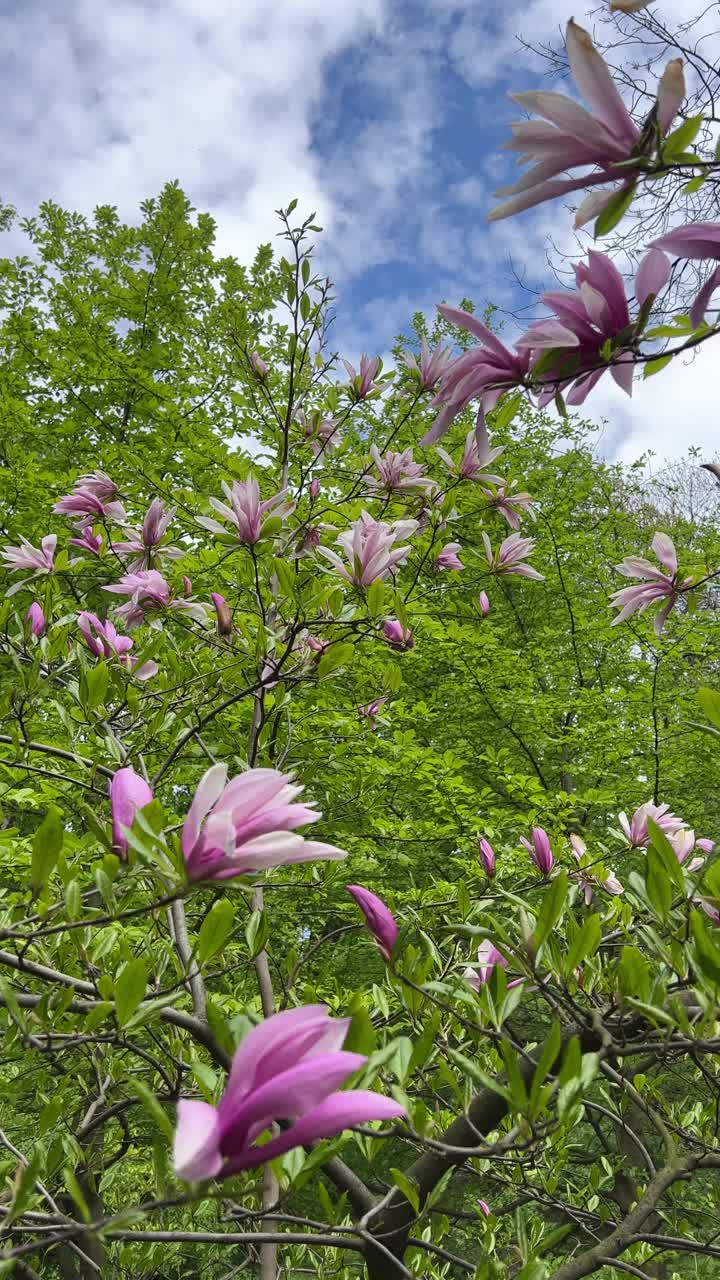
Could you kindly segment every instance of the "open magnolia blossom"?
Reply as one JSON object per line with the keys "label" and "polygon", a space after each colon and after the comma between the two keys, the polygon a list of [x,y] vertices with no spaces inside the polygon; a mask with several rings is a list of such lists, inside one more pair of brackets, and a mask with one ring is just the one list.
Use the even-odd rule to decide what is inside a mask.
{"label": "open magnolia blossom", "polygon": [[370,357],[364,353],[360,358],[359,373],[349,361],[342,359],[350,379],[348,389],[354,401],[359,402],[368,398],[380,385],[375,380],[381,369],[382,365],[380,357]]}
{"label": "open magnolia blossom", "polygon": [[638,807],[629,820],[625,812],[619,812],[618,817],[618,822],[631,847],[645,847],[651,842],[648,827],[648,819],[652,820],[661,831],[668,837],[672,837],[682,830],[684,825],[681,819],[671,812],[668,804],[657,805],[649,801]]}
{"label": "open magnolia blossom", "polygon": [[400,520],[390,524],[376,520],[368,513],[363,511],[360,518],[353,523],[348,530],[337,537],[336,542],[342,548],[347,561],[347,565],[337,552],[322,546],[318,547],[318,551],[346,581],[357,586],[367,587],[376,581],[382,581],[398,566],[404,563],[412,549],[406,545],[396,545],[404,538],[414,533],[418,527],[417,520]]}
{"label": "open magnolia blossom", "polygon": [[373,490],[383,490],[388,493],[399,492],[428,491],[435,488],[435,482],[425,475],[425,467],[413,460],[412,448],[400,452],[388,451],[382,456],[376,445],[372,444],[370,453],[377,470],[377,477],[369,476],[366,483]]}
{"label": "open magnolia blossom", "polygon": [[175,514],[175,507],[165,511],[163,501],[158,497],[154,497],[145,515],[141,528],[123,527],[124,540],[112,543],[112,548],[120,557],[133,556],[127,567],[128,572],[135,572],[141,569],[150,568],[154,558],[179,559],[185,554],[179,547],[160,545]]}
{"label": "open magnolia blossom", "polygon": [[673,540],[666,534],[657,531],[652,540],[652,548],[662,567],[658,568],[645,558],[628,555],[615,569],[625,577],[641,579],[640,585],[624,588],[613,593],[611,598],[612,606],[621,610],[611,625],[617,625],[636,613],[640,614],[656,602],[664,604],[653,622],[655,634],[659,637],[670,614],[680,597],[681,592],[692,584],[691,576],[678,581],[678,559]]}
{"label": "open magnolia blossom", "polygon": [[488,535],[483,531],[482,536],[486,559],[491,571],[495,574],[503,576],[517,576],[542,581],[544,576],[525,561],[525,557],[532,553],[536,542],[530,538],[523,538],[517,531],[510,535],[503,541],[497,551],[493,553]]}
{"label": "open magnolia blossom", "polygon": [[479,450],[476,432],[471,430],[466,437],[463,455],[459,463],[455,462],[448,452],[440,446],[436,447],[436,452],[450,473],[459,479],[475,481],[481,484],[499,485],[503,482],[500,476],[485,472],[484,468],[497,459],[504,451],[504,446]]}
{"label": "open magnolia blossom", "polygon": [[[288,500],[285,490],[279,492],[269,499],[261,500],[259,485],[254,476],[250,475],[246,481],[233,480],[230,486],[224,480],[221,485],[229,505],[214,497],[209,498],[209,504],[227,522],[233,526],[238,543],[253,547],[267,531],[268,522],[272,520],[283,521],[293,508],[292,502]],[[198,522],[213,533],[228,537],[228,530],[218,521],[209,517],[198,517]]]}
{"label": "open magnolia blossom", "polygon": [[128,652],[134,647],[134,641],[129,637],[120,635],[111,620],[103,622],[94,614],[88,611],[82,611],[78,616],[78,628],[82,642],[95,656],[106,661],[116,660],[122,666],[133,674],[136,679],[143,681],[150,679],[157,674],[159,668],[153,660],[148,660],[138,665],[137,660]]}
{"label": "open magnolia blossom", "polygon": [[223,764],[216,764],[207,770],[199,783],[182,829],[181,843],[188,879],[192,881],[230,878],[291,863],[345,858],[345,851],[325,843],[305,839],[294,829],[318,821],[323,815],[309,806],[294,802],[304,788],[276,769],[254,768],[228,781],[228,768]]}
{"label": "open magnolia blossom", "polygon": [[413,354],[404,353],[401,358],[406,366],[417,379],[422,390],[433,391],[452,359],[449,348],[445,348],[439,343],[430,353],[427,341],[423,336],[421,340],[419,361]]}
{"label": "open magnolia blossom", "polygon": [[[532,165],[516,183],[495,192],[511,198],[491,212],[489,220],[498,220],[584,188],[616,183],[612,190],[590,200],[581,208],[576,226],[599,214],[636,174],[643,158],[654,153],[660,140],[667,134],[686,96],[682,59],[670,60],[659,82],[654,113],[654,128],[645,130],[634,122],[617,89],[605,61],[596,50],[587,31],[570,18],[566,31],[566,52],[575,83],[588,108],[557,92],[531,91],[510,95],[522,108],[543,118],[512,124],[512,138],[505,146],[519,153],[519,163]],[[559,178],[577,167],[591,170],[579,176]],[[637,170],[629,162],[637,156]]]}
{"label": "open magnolia blossom", "polygon": [[131,628],[144,622],[147,614],[151,615],[168,610],[185,614],[194,620],[202,623],[206,621],[208,616],[208,606],[185,599],[173,599],[169,585],[162,575],[156,570],[141,570],[123,575],[117,583],[106,586],[102,589],[110,593],[130,596],[129,601],[114,611],[116,615],[124,620],[126,625]]}
{"label": "open magnolia blossom", "polygon": [[[12,570],[33,570],[32,577],[40,576],[53,573],[54,567],[54,555],[57,543],[57,535],[49,534],[42,539],[40,549],[35,547],[22,536],[19,546],[6,546],[0,550],[0,554]],[[13,595],[24,587],[29,578],[13,585],[6,593],[7,598]]]}
{"label": "open magnolia blossom", "polygon": [[[224,1093],[217,1108],[200,1101],[181,1099],[178,1104],[173,1158],[176,1176],[188,1181],[203,1181],[254,1168],[291,1150],[334,1135],[354,1125],[404,1116],[404,1106],[378,1093],[365,1090],[338,1091],[348,1078],[364,1066],[367,1057],[342,1050],[351,1019],[332,1019],[323,1005],[310,1005],[275,1014],[250,1030],[236,1051]],[[291,1120],[294,1124],[260,1145],[257,1140],[276,1120]]]}

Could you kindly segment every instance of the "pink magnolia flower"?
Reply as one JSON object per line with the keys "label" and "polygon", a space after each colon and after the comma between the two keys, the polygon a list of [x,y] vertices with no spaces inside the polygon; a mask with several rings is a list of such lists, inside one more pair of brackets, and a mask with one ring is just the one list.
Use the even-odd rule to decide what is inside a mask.
{"label": "pink magnolia flower", "polygon": [[196,621],[203,622],[207,619],[207,607],[187,600],[172,600],[169,585],[161,574],[156,570],[141,570],[134,573],[127,573],[115,584],[103,587],[106,592],[130,596],[130,601],[115,611],[117,616],[123,618],[130,628],[143,622],[146,614],[168,609],[185,613]]}
{"label": "pink magnolia flower", "polygon": [[652,548],[662,568],[658,568],[642,557],[628,556],[615,569],[625,577],[642,579],[640,585],[624,588],[611,594],[612,607],[619,608],[621,612],[613,620],[611,625],[615,626],[636,613],[640,614],[656,602],[664,602],[663,607],[655,617],[653,626],[656,636],[660,636],[669,615],[679,598],[681,590],[692,583],[692,577],[687,577],[679,583],[677,554],[672,539],[666,534],[657,531],[652,541]]}
{"label": "pink magnolia flower", "polygon": [[376,720],[379,715],[381,708],[388,699],[384,696],[373,700],[369,703],[365,705],[358,705],[357,709],[359,716],[368,718],[373,732],[377,730]]}
{"label": "pink magnolia flower", "polygon": [[[680,258],[697,260],[720,259],[720,223],[708,223],[687,224],[677,228],[652,242],[656,248],[676,255]],[[720,266],[714,269],[699,291],[690,308],[689,314],[692,325],[696,328],[703,322],[713,295],[720,284]]]}
{"label": "pink magnolia flower", "polygon": [[365,511],[346,531],[337,537],[336,543],[342,548],[349,566],[345,564],[338,553],[325,547],[318,547],[318,553],[325,557],[342,577],[352,585],[366,587],[377,581],[382,581],[397,567],[405,562],[412,549],[406,545],[396,545],[404,537],[411,535],[417,528],[417,520],[398,521],[391,524],[377,521]]}
{"label": "pink magnolia flower", "polygon": [[192,582],[190,578],[185,574],[182,579],[182,583],[183,593],[186,598],[189,598],[192,594]]}
{"label": "pink magnolia flower", "polygon": [[715,848],[715,842],[710,839],[700,837],[696,842],[696,847],[706,854],[710,854]]}
{"label": "pink magnolia flower", "polygon": [[[494,969],[498,964],[505,970],[508,966],[508,961],[495,947],[490,940],[484,939],[480,945],[477,952],[478,968],[467,967],[463,974],[463,978],[474,990],[479,992],[481,988],[489,979]],[[508,983],[508,990],[518,986],[524,981],[521,977]]]}
{"label": "pink magnolia flower", "polygon": [[440,343],[430,353],[427,341],[423,336],[421,341],[419,362],[415,355],[410,353],[404,353],[401,357],[402,361],[416,378],[422,390],[430,391],[434,389],[452,362],[452,356],[449,348],[444,348]]}
{"label": "pink magnolia flower", "polygon": [[406,651],[413,648],[415,643],[412,631],[403,627],[399,620],[395,619],[387,619],[383,627],[383,637],[390,647],[398,651]]}
{"label": "pink magnolia flower", "polygon": [[[85,525],[79,532],[79,536],[69,539],[69,544],[74,546],[95,556],[99,556],[103,540],[101,535],[94,535],[92,525]],[[72,563],[80,563],[80,561],[75,561]]]}
{"label": "pink magnolia flower", "polygon": [[259,379],[264,380],[267,376],[268,370],[268,366],[256,350],[249,354],[249,362],[252,369]]}
{"label": "pink magnolia flower", "polygon": [[[644,158],[655,149],[658,134],[649,130],[642,132],[632,119],[614,83],[603,57],[597,52],[588,33],[571,19],[566,30],[566,49],[575,84],[591,109],[586,109],[573,99],[555,92],[533,91],[510,95],[520,106],[544,119],[514,123],[508,148],[519,152],[519,163],[533,165],[517,182],[495,194],[512,197],[491,212],[490,220],[501,219],[580,189],[614,181],[624,185],[634,178],[634,168],[626,163],[637,156],[639,169]],[[681,58],[669,62],[658,86],[655,116],[657,131],[663,137],[668,131],[685,95]],[[581,175],[559,179],[560,175],[580,167],[591,170]],[[615,189],[607,195],[606,204],[616,194]]]}
{"label": "pink magnolia flower", "polygon": [[595,889],[599,883],[609,893],[615,897],[624,894],[624,887],[613,872],[601,880],[586,867],[586,846],[581,837],[573,833],[569,836],[572,847],[572,853],[579,866],[578,878],[584,897],[585,903],[589,906],[593,898]]}
{"label": "pink magnolia flower", "polygon": [[307,646],[318,660],[330,645],[330,640],[319,638],[308,634],[306,641]]}
{"label": "pink magnolia flower", "polygon": [[422,446],[433,444],[445,434],[456,416],[474,399],[479,400],[476,428],[476,435],[480,457],[489,448],[484,415],[496,406],[499,400],[507,390],[524,385],[530,363],[530,351],[522,349],[508,350],[476,316],[459,309],[440,305],[437,310],[448,321],[468,331],[480,340],[480,345],[469,349],[454,360],[444,373],[439,391],[431,403],[440,410],[430,429],[421,439]]}
{"label": "pink magnolia flower", "polygon": [[511,533],[501,544],[498,550],[494,554],[488,536],[484,531],[482,535],[486,558],[492,572],[496,574],[508,576],[517,576],[542,581],[544,576],[524,561],[525,557],[533,552],[535,541],[530,538],[522,538],[518,532]]}
{"label": "pink magnolia flower", "polygon": [[175,507],[165,511],[163,502],[159,497],[155,497],[149,506],[140,529],[128,527],[123,529],[126,540],[112,544],[113,550],[122,556],[131,555],[136,558],[128,566],[128,572],[150,567],[153,556],[161,556],[171,559],[181,558],[184,553],[180,548],[170,546],[166,547],[160,546],[175,513]]}
{"label": "pink magnolia flower", "polygon": [[[210,498],[209,503],[225,520],[234,526],[240,544],[251,546],[257,543],[263,535],[267,520],[275,519],[283,520],[292,509],[292,504],[287,499],[286,491],[282,490],[269,499],[261,501],[259,484],[251,474],[246,481],[233,480],[231,487],[223,480],[222,489],[229,502],[229,506],[218,499]],[[216,534],[227,536],[227,530],[216,520],[206,517],[199,517],[197,522]]]}
{"label": "pink magnolia flower", "polygon": [[720,926],[720,908],[716,901],[712,901],[704,898],[700,898],[695,900],[714,925]]}
{"label": "pink magnolia flower", "polygon": [[72,493],[62,498],[51,507],[54,514],[66,515],[78,519],[83,523],[94,519],[103,518],[119,521],[125,519],[125,510],[121,503],[116,501],[103,501],[91,490],[76,485]]}
{"label": "pink magnolia flower", "polygon": [[29,607],[25,616],[26,620],[29,624],[32,635],[39,637],[44,633],[45,627],[45,617],[42,608],[38,602],[34,601]]}
{"label": "pink magnolia flower", "polygon": [[343,858],[347,852],[328,844],[305,840],[294,828],[318,821],[322,815],[311,807],[293,802],[304,788],[293,783],[291,777],[273,769],[251,769],[228,782],[226,765],[218,764],[208,769],[199,783],[182,829],[181,843],[188,879],[192,881],[229,878],[292,863]]}
{"label": "pink magnolia flower", "polygon": [[314,456],[316,458],[336,448],[340,441],[338,425],[331,418],[323,418],[320,412],[315,410],[307,420],[302,411],[298,411],[295,416],[299,424],[304,427],[304,432]]}
{"label": "pink magnolia flower", "polygon": [[671,812],[667,804],[657,805],[649,801],[638,807],[629,820],[625,812],[618,813],[618,822],[631,847],[646,847],[650,841],[648,829],[648,819],[652,820],[666,836],[671,837],[677,834],[683,827],[682,820]]}
{"label": "pink magnolia flower", "polygon": [[[291,1150],[337,1134],[354,1125],[403,1116],[404,1108],[393,1100],[368,1090],[337,1091],[340,1086],[368,1060],[363,1056],[341,1050],[351,1019],[331,1019],[323,1005],[294,1008],[271,1016],[248,1032],[235,1054],[225,1090],[217,1108],[203,1101],[181,1099],[178,1103],[173,1158],[176,1176],[194,1182],[231,1175],[263,1164]],[[293,1117],[294,1124],[259,1146],[255,1142],[274,1121]]]}
{"label": "pink magnolia flower", "polygon": [[412,449],[407,449],[401,452],[387,451],[385,455],[381,456],[377,446],[373,443],[370,452],[378,472],[378,478],[368,477],[367,482],[370,487],[377,490],[384,490],[389,493],[419,490],[429,491],[435,487],[434,482],[425,475],[425,468],[413,460]]}
{"label": "pink magnolia flower", "polygon": [[78,627],[81,639],[90,652],[102,660],[109,661],[115,659],[127,670],[132,672],[135,678],[144,681],[156,675],[159,669],[154,660],[148,660],[137,666],[137,660],[129,655],[134,643],[130,637],[120,635],[110,620],[103,622],[94,614],[84,610],[78,616]]}
{"label": "pink magnolia flower", "polygon": [[[632,320],[622,275],[607,255],[590,249],[587,261],[574,265],[577,288],[573,290],[550,291],[543,295],[542,301],[554,315],[535,322],[517,342],[516,348],[531,352],[530,376],[539,390],[538,402],[541,408],[553,399],[557,391],[568,389],[567,404],[580,405],[608,370],[616,383],[627,395],[632,395],[634,359],[631,347],[637,327]],[[669,279],[670,260],[657,249],[650,249],[641,262],[635,281],[635,294],[644,318],[652,300]]]}
{"label": "pink magnolia flower", "polygon": [[486,874],[489,878],[493,878],[496,873],[496,855],[490,843],[485,837],[478,836],[478,847],[480,860]]}
{"label": "pink magnolia flower", "polygon": [[115,772],[109,784],[109,793],[112,816],[113,850],[123,859],[127,857],[128,845],[127,837],[124,830],[132,827],[137,810],[143,808],[153,800],[153,794],[147,782],[130,767],[125,767]]}
{"label": "pink magnolia flower", "polygon": [[311,502],[314,502],[320,494],[320,480],[316,477],[311,480],[309,491],[309,497]]}
{"label": "pink magnolia flower", "polygon": [[486,1201],[482,1199],[478,1199],[476,1203],[484,1217],[489,1217],[491,1211],[489,1206]]}
{"label": "pink magnolia flower", "polygon": [[215,609],[217,620],[217,631],[219,636],[228,636],[232,634],[233,629],[232,618],[229,607],[225,599],[220,593],[212,592],[211,597],[212,602]]}
{"label": "pink magnolia flower", "polygon": [[489,598],[486,592],[484,590],[479,593],[478,602],[483,617],[487,617],[489,615],[491,608]]}
{"label": "pink magnolia flower", "polygon": [[119,493],[118,485],[105,473],[101,471],[95,471],[80,476],[75,483],[75,488],[85,490],[92,493],[103,502],[112,501]]}
{"label": "pink magnolia flower", "polygon": [[379,357],[370,358],[367,354],[363,354],[360,360],[359,373],[355,370],[354,366],[343,358],[343,362],[350,378],[350,382],[348,388],[354,401],[358,402],[367,399],[379,385],[375,380],[381,369],[382,363]]}
{"label": "pink magnolia flower", "polygon": [[399,934],[398,926],[391,912],[382,900],[372,892],[358,885],[347,885],[347,890],[354,899],[364,914],[369,931],[375,939],[384,958],[390,963]]}
{"label": "pink magnolia flower", "polygon": [[437,446],[436,452],[451,474],[459,478],[478,482],[482,484],[501,484],[501,477],[484,472],[484,467],[489,465],[504,452],[505,446],[500,446],[493,448],[488,447],[480,452],[475,431],[470,431],[466,437],[463,456],[459,464],[455,463],[450,454],[444,448]]}
{"label": "pink magnolia flower", "polygon": [[[57,535],[49,534],[42,539],[40,549],[36,548],[25,538],[21,537],[19,546],[6,546],[0,550],[0,554],[10,567],[11,571],[22,570],[34,570],[33,577],[52,573],[54,568],[54,554],[57,542]],[[6,593],[7,598],[21,589],[29,578],[13,585]]]}
{"label": "pink magnolia flower", "polygon": [[514,493],[509,491],[506,483],[501,483],[496,490],[483,488],[483,493],[487,496],[489,505],[502,515],[512,529],[516,530],[520,529],[520,517],[525,511],[532,516],[533,512],[534,501],[530,494],[525,492]]}
{"label": "pink magnolia flower", "polygon": [[[702,840],[696,840],[694,830],[684,828],[668,837],[680,864],[684,865],[688,857],[696,847],[709,852],[705,847],[713,842]],[[705,858],[695,856],[687,865],[688,872],[692,874],[704,866]]]}
{"label": "pink magnolia flower", "polygon": [[456,542],[450,542],[445,544],[433,561],[433,567],[437,572],[446,571],[462,571],[464,566],[457,553],[461,550],[461,544]]}
{"label": "pink magnolia flower", "polygon": [[554,860],[549,838],[545,830],[539,827],[533,827],[530,842],[521,836],[521,842],[529,854],[534,864],[544,876],[548,876],[554,865]]}

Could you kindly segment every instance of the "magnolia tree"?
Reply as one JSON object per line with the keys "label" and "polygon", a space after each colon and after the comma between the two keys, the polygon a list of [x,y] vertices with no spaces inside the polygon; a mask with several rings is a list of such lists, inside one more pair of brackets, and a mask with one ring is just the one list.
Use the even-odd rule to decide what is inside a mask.
{"label": "magnolia tree", "polygon": [[[630,394],[634,379],[711,337],[720,224],[680,225],[647,247],[631,286],[600,247],[575,266],[576,288],[546,294],[547,313],[508,347],[467,308],[440,307],[439,331],[387,371],[376,356],[339,369],[328,345],[330,286],[313,271],[312,218],[296,223],[294,202],[281,213],[286,257],[258,256],[251,279],[228,260],[212,265],[206,225],[184,238],[200,264],[159,326],[155,303],[168,286],[167,233],[123,248],[122,287],[132,333],[104,332],[101,368],[82,384],[71,365],[74,342],[99,332],[96,309],[65,287],[79,260],[70,247],[81,230],[47,205],[43,224],[25,224],[45,253],[41,270],[22,258],[6,276],[7,403],[47,423],[70,404],[75,430],[60,432],[71,484],[60,493],[49,460],[35,481],[45,503],[9,491],[6,502],[3,734],[7,813],[3,821],[0,986],[9,1095],[0,1112],[4,1178],[0,1270],[26,1276],[462,1276],[566,1280],[588,1275],[713,1275],[720,1253],[716,1238],[720,875],[711,830],[697,834],[661,795],[656,690],[663,644],[676,648],[718,569],[657,527],[646,546],[625,546],[611,603],[643,654],[651,651],[655,776],[649,799],[603,824],[569,803],[548,831],[528,790],[516,841],[499,842],[476,815],[472,866],[440,897],[441,869],[403,883],[359,849],[371,816],[346,743],[362,734],[368,763],[389,733],[404,663],[441,645],[440,632],[490,637],[498,611],[512,612],[523,634],[520,596],[543,589],[532,522],[546,513],[512,472],[511,426],[533,407],[580,405],[606,373]],[[635,121],[586,31],[570,21],[566,50],[584,106],[556,93],[521,94],[522,106],[542,118],[514,126],[512,144],[532,166],[494,216],[506,216],[580,189],[598,239],[617,225],[643,182],[677,168],[710,180],[714,164],[688,152],[697,122],[683,118],[683,66],[671,60],[648,118]],[[676,262],[711,261],[687,314],[653,325]],[[618,715],[602,684],[583,670],[575,613],[552,534],[579,682],[602,720]],[[398,785],[432,795],[420,768],[397,785],[388,762],[375,806],[398,813]],[[497,716],[546,785],[536,746],[499,716],[481,682],[473,716]],[[571,719],[558,707],[562,793],[572,798]],[[720,696],[704,689],[705,744],[720,733]],[[89,253],[120,231],[111,211],[100,211]],[[236,438],[224,441],[204,414],[212,401]],[[413,736],[397,734],[400,777]],[[536,672],[541,693],[551,697],[553,678]],[[181,349],[186,378],[169,378]]]}

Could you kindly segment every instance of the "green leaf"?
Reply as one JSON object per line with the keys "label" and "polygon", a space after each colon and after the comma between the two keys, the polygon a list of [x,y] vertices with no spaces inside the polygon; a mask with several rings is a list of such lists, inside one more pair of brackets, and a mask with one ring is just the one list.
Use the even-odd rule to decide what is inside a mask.
{"label": "green leaf", "polygon": [[351,1022],[343,1046],[344,1050],[368,1056],[377,1050],[377,1037],[370,1017],[361,994],[356,992],[349,1003],[348,1011],[351,1015]]}
{"label": "green leaf", "polygon": [[541,1088],[547,1076],[551,1072],[559,1057],[562,1041],[561,1030],[559,1021],[555,1020],[544,1045],[534,1073],[530,1091],[530,1105],[534,1112],[540,1096]]}
{"label": "green leaf", "polygon": [[216,901],[206,916],[200,930],[196,952],[198,964],[201,966],[221,950],[232,930],[234,921],[234,907],[232,901],[226,897]]}
{"label": "green leaf", "polygon": [[254,910],[251,915],[245,930],[245,935],[252,960],[264,950],[269,937],[269,923],[266,911]]}
{"label": "green leaf", "polygon": [[720,949],[712,936],[700,911],[692,911],[690,918],[690,923],[694,945],[696,963],[703,976],[707,978],[716,986],[720,986]]}
{"label": "green leaf", "polygon": [[493,415],[492,422],[494,430],[500,433],[506,429],[512,422],[518,411],[522,403],[524,398],[522,394],[516,394],[511,396],[506,395],[501,401]]}
{"label": "green leaf", "polygon": [[583,961],[596,953],[602,938],[602,928],[600,915],[595,912],[580,924],[578,932],[568,952],[565,963],[565,973],[569,975],[581,965]]}
{"label": "green leaf", "polygon": [[621,220],[630,207],[636,194],[637,184],[633,183],[628,187],[624,187],[619,191],[602,211],[596,220],[594,227],[594,235],[596,239],[613,230]]}
{"label": "green leaf", "polygon": [[136,1077],[128,1077],[126,1082],[127,1086],[138,1098],[157,1128],[172,1142],[174,1132],[174,1126],[169,1116],[153,1092],[143,1081]]}
{"label": "green leaf", "polygon": [[666,137],[662,147],[662,157],[664,161],[671,160],[685,152],[691,146],[698,134],[703,124],[704,118],[701,114],[683,121],[675,130]]}
{"label": "green leaf", "polygon": [[625,946],[622,950],[617,970],[618,987],[621,995],[627,997],[636,997],[645,1002],[649,999],[651,988],[651,977],[648,962],[636,946]]}
{"label": "green leaf", "polygon": [[79,1182],[74,1172],[70,1166],[66,1166],[63,1170],[63,1176],[64,1184],[72,1200],[80,1215],[80,1220],[86,1223],[92,1222],[92,1216],[86,1199]]}
{"label": "green leaf", "polygon": [[475,1083],[496,1093],[511,1104],[511,1096],[507,1087],[494,1077],[485,1072],[472,1060],[460,1052],[449,1047],[446,1051],[447,1055],[461,1071],[463,1075],[468,1077]]}
{"label": "green leaf", "polygon": [[647,853],[647,862],[645,878],[645,883],[648,899],[653,909],[665,923],[668,918],[672,901],[671,884],[662,857],[654,846],[649,846]]}
{"label": "green leaf", "polygon": [[390,1173],[396,1187],[400,1190],[412,1207],[416,1216],[419,1212],[420,1206],[419,1193],[419,1189],[416,1184],[410,1181],[402,1171],[396,1168],[391,1168]]}
{"label": "green leaf", "polygon": [[141,1003],[147,987],[148,969],[145,961],[140,957],[127,962],[123,967],[115,980],[114,991],[116,1014],[118,1023],[121,1027],[126,1025]]}
{"label": "green leaf", "polygon": [[673,847],[665,834],[652,819],[648,818],[647,824],[652,847],[657,853],[666,875],[680,892],[684,892],[685,882],[683,871]]}
{"label": "green leaf", "polygon": [[533,943],[537,953],[552,932],[563,914],[567,900],[568,888],[568,880],[566,871],[562,870],[559,875],[550,882],[549,887],[545,892],[536,927],[533,936]]}
{"label": "green leaf", "polygon": [[350,643],[337,643],[331,645],[321,656],[317,669],[319,678],[321,679],[343,666],[347,665],[352,659],[354,655],[354,646]]}
{"label": "green leaf", "polygon": [[661,371],[669,364],[672,359],[672,355],[666,354],[651,360],[645,363],[643,376],[646,379]]}
{"label": "green leaf", "polygon": [[701,687],[697,693],[697,700],[701,708],[704,713],[714,726],[720,729],[720,693],[716,690],[706,687]]}
{"label": "green leaf", "polygon": [[378,617],[384,610],[385,588],[382,581],[378,580],[370,585],[366,592],[367,607],[371,617]]}
{"label": "green leaf", "polygon": [[33,836],[31,868],[31,883],[33,897],[37,897],[47,883],[52,872],[57,863],[63,844],[64,834],[61,811],[54,805],[50,803],[45,817]]}
{"label": "green leaf", "polygon": [[10,1209],[4,1220],[4,1227],[8,1227],[23,1214],[30,1204],[36,1192],[36,1182],[41,1173],[44,1162],[44,1151],[39,1145],[34,1148],[27,1164],[23,1167],[16,1180],[12,1202]]}

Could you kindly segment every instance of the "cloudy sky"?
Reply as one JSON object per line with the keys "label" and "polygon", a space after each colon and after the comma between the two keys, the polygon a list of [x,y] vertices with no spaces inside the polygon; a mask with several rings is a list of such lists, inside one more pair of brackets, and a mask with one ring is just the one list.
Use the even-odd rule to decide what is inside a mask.
{"label": "cloudy sky", "polygon": [[[315,210],[325,229],[321,258],[337,284],[339,339],[351,357],[363,349],[384,352],[415,311],[469,295],[480,309],[489,301],[510,309],[518,305],[518,277],[534,290],[550,280],[546,259],[548,234],[567,246],[568,215],[556,205],[492,226],[485,223],[495,187],[509,180],[510,161],[498,148],[515,114],[506,91],[540,85],[544,67],[516,41],[556,39],[571,14],[591,26],[603,20],[603,7],[581,0],[290,0],[23,0],[0,0],[0,49],[4,108],[0,125],[0,196],[27,214],[45,197],[87,213],[98,203],[113,203],[131,220],[142,200],[176,177],[197,207],[211,211],[218,223],[218,248],[244,259],[275,232],[272,210],[296,195],[301,211]],[[704,357],[690,373],[678,364],[638,389],[631,404],[617,390],[600,388],[588,403],[588,415],[604,424],[598,447],[608,455],[632,458],[652,447],[659,457],[681,454],[692,440],[716,452],[720,363]],[[657,12],[671,21],[687,15],[688,0],[657,0]]]}

